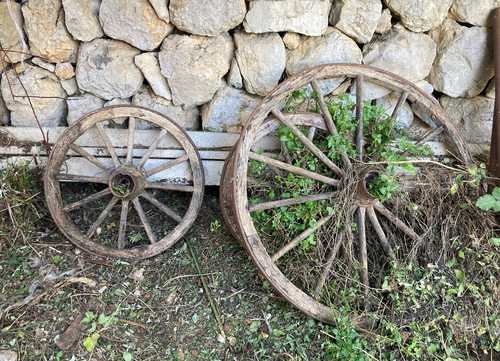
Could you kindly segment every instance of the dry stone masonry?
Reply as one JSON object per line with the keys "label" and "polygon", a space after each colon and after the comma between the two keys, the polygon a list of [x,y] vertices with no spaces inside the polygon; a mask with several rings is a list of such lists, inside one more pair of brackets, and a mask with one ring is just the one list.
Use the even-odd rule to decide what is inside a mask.
{"label": "dry stone masonry", "polygon": [[285,46],[281,37],[277,33],[259,34],[248,34],[243,32],[239,32],[234,35],[236,47],[235,57],[242,76],[245,88],[249,93],[264,96],[272,90],[278,83],[285,69],[286,61],[286,53]]}
{"label": "dry stone masonry", "polygon": [[[425,91],[435,95],[471,144],[484,144],[489,141],[494,101],[493,65],[490,39],[491,11],[500,5],[499,0],[135,0],[0,0],[0,125],[27,127],[40,125],[51,127],[72,125],[89,111],[112,105],[131,104],[147,107],[168,116],[186,129],[225,132],[238,132],[259,101],[283,79],[313,66],[330,63],[363,63],[390,71],[418,84]],[[404,104],[398,127],[412,130],[432,126],[430,119],[423,119],[420,109]],[[374,84],[368,84],[365,95],[390,111],[396,106],[396,95]],[[354,95],[355,87],[341,79],[336,81],[327,80],[320,83],[321,91],[326,94],[342,89]],[[36,117],[32,112],[25,92],[31,95]],[[109,126],[122,126],[127,119],[119,119]]]}
{"label": "dry stone masonry", "polygon": [[429,79],[437,90],[451,97],[473,97],[478,95],[483,91],[494,74],[492,45],[489,41],[488,29],[483,27],[470,27],[462,26],[452,20],[447,20],[443,25],[432,33],[439,49],[438,56],[435,62]]}
{"label": "dry stone masonry", "polygon": [[141,50],[150,51],[158,47],[165,38],[174,29],[171,25],[160,19],[151,5],[148,0],[137,0],[125,2],[122,0],[102,0],[100,8],[99,17],[104,33],[111,38],[124,41]]}
{"label": "dry stone masonry", "polygon": [[[173,120],[174,120],[182,127],[189,130],[199,130],[199,111],[197,107],[183,107],[175,105],[170,101],[154,94],[154,93],[149,87],[145,86],[132,98],[132,104],[150,109],[159,112]],[[141,122],[140,128],[145,129],[149,124],[149,123]]]}
{"label": "dry stone masonry", "polygon": [[100,38],[104,35],[99,22],[99,18],[100,0],[81,0],[77,1],[71,0],[62,0],[65,16],[65,21],[67,29],[75,40],[84,41],[90,41],[96,38]]}
{"label": "dry stone masonry", "polygon": [[78,47],[78,43],[74,40],[66,29],[64,11],[60,0],[30,0],[22,5],[22,13],[24,20],[24,28],[28,37],[31,54],[43,58],[49,62],[56,63],[70,61],[76,61],[76,55]]}
{"label": "dry stone masonry", "polygon": [[0,2],[0,42],[2,48],[12,50],[6,54],[0,54],[0,59],[2,59],[0,67],[0,71],[5,67],[5,63],[15,63],[29,58],[29,55],[25,54],[29,51],[23,30],[24,22],[21,12],[21,6],[17,2],[9,1]]}
{"label": "dry stone masonry", "polygon": [[175,27],[181,30],[192,34],[210,36],[215,36],[234,28],[243,22],[246,14],[246,5],[245,0],[207,0],[203,1],[197,0],[170,0],[170,18]]}
{"label": "dry stone masonry", "polygon": [[311,36],[320,36],[325,32],[328,26],[328,19],[331,6],[331,0],[252,0],[249,3],[249,9],[244,22],[244,29],[250,33],[260,33],[289,31]]}
{"label": "dry stone masonry", "polygon": [[351,37],[358,42],[364,44],[370,42],[376,30],[382,14],[382,4],[380,0],[341,0],[336,1],[331,11],[330,19],[330,23],[343,32]]}
{"label": "dry stone masonry", "polygon": [[440,25],[447,16],[448,12],[453,0],[385,0],[386,5],[398,16],[405,27],[414,32],[426,32]]}
{"label": "dry stone masonry", "polygon": [[[10,123],[14,126],[36,126],[38,120],[42,126],[49,127],[54,127],[63,123],[66,113],[66,109],[65,92],[56,76],[50,72],[39,67],[27,64],[18,64],[16,67],[7,71],[2,74],[1,85],[1,93],[6,106],[10,112]],[[38,95],[30,100],[35,110],[37,117],[36,119],[30,107],[28,98],[24,97],[24,88],[31,95]]]}
{"label": "dry stone masonry", "polygon": [[451,16],[460,22],[478,26],[486,26],[490,25],[491,14],[492,10],[500,6],[500,0],[454,0],[453,4],[450,10],[451,12]]}
{"label": "dry stone masonry", "polygon": [[231,36],[227,33],[214,37],[206,37],[191,35],[173,35],[167,38],[163,43],[159,56],[161,71],[166,78],[172,92],[173,102],[177,105],[194,106],[201,105],[210,101],[216,92],[223,84],[222,78],[229,70],[234,51],[234,45]]}
{"label": "dry stone masonry", "polygon": [[89,92],[106,100],[110,100],[114,98],[124,98],[132,96],[138,91],[143,83],[144,78],[140,70],[135,64],[135,56],[141,54],[139,50],[123,42],[114,40],[104,39],[97,39],[80,45],[76,74],[76,77],[79,88],[83,91]]}

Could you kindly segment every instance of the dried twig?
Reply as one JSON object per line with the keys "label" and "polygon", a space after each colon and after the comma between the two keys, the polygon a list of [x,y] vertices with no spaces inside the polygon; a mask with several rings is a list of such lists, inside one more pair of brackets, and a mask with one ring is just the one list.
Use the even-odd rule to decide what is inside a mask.
{"label": "dried twig", "polygon": [[38,281],[34,282],[30,287],[29,291],[29,295],[22,300],[11,305],[0,311],[0,320],[4,318],[9,312],[15,309],[25,306],[29,304],[34,304],[38,302],[45,297],[53,293],[61,288],[77,283],[84,284],[90,287],[95,287],[96,285],[95,281],[85,277],[69,277],[59,282],[42,292],[37,294],[37,290],[41,287],[42,283]]}
{"label": "dried twig", "polygon": [[210,272],[212,273],[196,274],[188,274],[176,276],[167,280],[163,286],[164,287],[165,287],[170,283],[177,280],[187,278],[192,278],[196,277],[209,276],[217,274],[220,274],[220,272]]}
{"label": "dried twig", "polygon": [[[14,72],[18,82],[26,95],[25,97],[28,99],[28,103],[33,114],[34,118],[41,133],[42,137],[42,144],[46,151],[48,155],[51,151],[51,147],[41,125],[41,123],[36,113],[33,103],[31,99],[33,97],[28,92],[25,86],[21,80],[19,74],[16,72]],[[3,53],[3,56],[0,56],[0,61],[5,64],[5,59],[7,59],[7,62],[12,63],[7,51],[0,43],[0,52]],[[13,99],[17,97],[14,93],[12,84],[6,71],[5,75],[9,88],[11,95]]]}
{"label": "dried twig", "polygon": [[199,264],[198,259],[193,249],[190,244],[189,240],[186,240],[186,244],[189,251],[191,255],[196,272],[200,275],[200,277],[205,294],[208,300],[213,313],[219,328],[221,334],[225,339],[225,334],[222,320],[221,319],[220,313],[216,304],[212,296],[205,277],[202,272]]}

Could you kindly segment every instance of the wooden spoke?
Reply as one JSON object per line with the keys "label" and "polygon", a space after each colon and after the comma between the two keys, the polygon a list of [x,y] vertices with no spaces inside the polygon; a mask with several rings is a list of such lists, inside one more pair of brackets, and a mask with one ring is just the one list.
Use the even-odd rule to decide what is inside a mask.
{"label": "wooden spoke", "polygon": [[321,175],[317,173],[313,172],[276,160],[275,159],[252,152],[250,152],[249,157],[250,159],[262,162],[269,165],[292,173],[312,179],[316,180],[329,185],[334,186],[338,185],[339,181],[329,177]]}
{"label": "wooden spoke", "polygon": [[360,75],[356,80],[356,112],[357,126],[356,145],[358,152],[358,159],[362,161],[364,156],[364,126],[363,122],[364,114],[363,106],[364,92],[364,77]]}
{"label": "wooden spoke", "polygon": [[322,114],[324,118],[327,128],[331,134],[338,134],[337,129],[329,110],[327,106],[319,85],[317,81],[313,80],[311,83],[312,87],[316,94],[317,95],[320,108]]}
{"label": "wooden spoke", "polygon": [[[364,286],[365,296],[367,295],[369,286],[368,265],[367,245],[366,240],[366,208],[359,206],[357,215],[358,233],[360,250],[361,266],[361,274],[362,282]],[[367,305],[367,301],[365,298],[365,305]]]}
{"label": "wooden spoke", "polygon": [[313,226],[309,228],[300,234],[274,254],[272,257],[273,262],[277,261],[291,250],[296,247],[299,243],[303,241],[313,234],[319,229],[327,223],[333,216],[332,214],[321,219]]}
{"label": "wooden spoke", "polygon": [[123,200],[122,202],[122,206],[120,220],[119,228],[118,241],[118,249],[121,249],[120,250],[125,248],[125,243],[127,224],[128,214],[129,204],[129,200]]}
{"label": "wooden spoke", "polygon": [[133,154],[135,137],[136,123],[136,119],[132,117],[130,119],[129,117],[128,133],[127,154],[126,159],[126,163],[128,164],[132,164],[133,158]]}
{"label": "wooden spoke", "polygon": [[148,189],[157,189],[165,191],[169,191],[188,192],[194,192],[194,187],[191,185],[173,184],[169,183],[153,182],[147,182],[145,188]]}
{"label": "wooden spoke", "polygon": [[106,147],[108,152],[112,159],[115,165],[115,166],[119,167],[120,166],[120,162],[118,158],[113,145],[110,139],[106,133],[106,132],[102,123],[96,123],[96,127],[99,136],[104,143]]}
{"label": "wooden spoke", "polygon": [[316,132],[317,129],[314,127],[310,127],[308,131],[308,135],[307,136],[310,141],[314,141],[313,140],[315,136]]}
{"label": "wooden spoke", "polygon": [[133,198],[132,202],[137,213],[138,214],[142,224],[149,239],[150,243],[154,244],[155,243],[157,242],[156,237],[149,222],[145,213],[139,200],[139,198]]}
{"label": "wooden spoke", "polygon": [[415,144],[420,145],[435,138],[437,136],[444,132],[445,128],[441,126],[431,130],[424,135],[424,136]]}
{"label": "wooden spoke", "polygon": [[138,165],[139,168],[143,167],[148,160],[156,149],[160,141],[167,133],[166,129],[162,129],[155,139],[153,141],[151,145],[147,151],[146,151]]}
{"label": "wooden spoke", "polygon": [[118,197],[113,197],[106,207],[105,208],[98,217],[97,219],[91,226],[87,232],[87,238],[91,238],[97,230],[98,228],[104,221],[118,201]]}
{"label": "wooden spoke", "polygon": [[282,144],[281,147],[281,151],[284,159],[287,164],[291,164],[292,162],[291,156],[289,151],[286,145]]}
{"label": "wooden spoke", "polygon": [[385,252],[390,258],[395,259],[395,254],[389,242],[381,225],[380,224],[374,209],[373,207],[368,207],[367,210],[368,215],[371,222],[377,234],[383,248]]}
{"label": "wooden spoke", "polygon": [[286,117],[280,110],[275,109],[271,112],[277,119],[289,128],[292,132],[313,154],[329,168],[336,173],[340,177],[344,176],[344,171],[342,170],[334,163],[310,140],[308,138],[301,130],[290,121]]}
{"label": "wooden spoke", "polygon": [[342,244],[342,239],[339,239],[335,244],[329,254],[321,275],[319,279],[313,292],[313,296],[318,299],[324,286],[324,285],[333,265],[335,259]]}
{"label": "wooden spoke", "polygon": [[155,174],[165,171],[185,162],[189,160],[189,158],[187,154],[165,163],[153,168],[146,171],[146,177],[149,177]]}
{"label": "wooden spoke", "polygon": [[374,205],[375,210],[379,212],[399,229],[414,241],[420,241],[420,236],[402,221],[379,202],[375,202]]}
{"label": "wooden spoke", "polygon": [[250,212],[262,211],[277,208],[291,206],[300,204],[312,201],[318,201],[330,199],[335,193],[331,192],[322,194],[306,196],[288,199],[285,199],[252,205],[248,208]]}
{"label": "wooden spoke", "polygon": [[60,174],[58,175],[57,175],[56,179],[61,182],[71,182],[92,183],[96,183],[107,184],[108,182],[108,178],[106,177],[98,177],[86,176],[76,175],[64,174]]}
{"label": "wooden spoke", "polygon": [[[326,103],[324,97],[321,92],[319,85],[315,79],[311,83],[313,88],[317,95],[320,108],[322,114],[328,129],[329,129],[330,133],[335,135],[338,134],[337,129],[330,112]],[[351,163],[346,153],[342,151],[342,159],[344,163],[347,167],[351,167]]]}
{"label": "wooden spoke", "polygon": [[85,205],[91,203],[104,197],[110,194],[111,192],[108,187],[106,189],[91,195],[79,201],[72,203],[68,205],[63,208],[64,211],[69,212],[74,210],[80,208]]}
{"label": "wooden spoke", "polygon": [[400,112],[407,99],[409,94],[407,91],[403,91],[400,96],[397,103],[395,108],[391,116],[393,120],[396,120],[399,115]]}
{"label": "wooden spoke", "polygon": [[141,197],[145,198],[146,200],[152,204],[169,217],[173,219],[178,223],[182,223],[182,217],[178,215],[175,211],[170,208],[162,203],[153,196],[150,194],[146,192],[145,192],[141,194]]}
{"label": "wooden spoke", "polygon": [[99,168],[104,170],[107,171],[109,170],[107,166],[105,165],[99,160],[91,154],[81,147],[75,144],[71,144],[70,148],[75,152],[79,154],[93,164]]}

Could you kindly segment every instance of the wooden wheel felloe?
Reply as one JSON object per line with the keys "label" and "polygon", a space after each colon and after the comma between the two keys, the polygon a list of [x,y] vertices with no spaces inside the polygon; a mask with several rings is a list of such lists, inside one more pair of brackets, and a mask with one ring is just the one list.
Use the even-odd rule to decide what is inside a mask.
{"label": "wooden wheel felloe", "polygon": [[[44,182],[47,205],[55,222],[68,239],[78,247],[96,255],[137,259],[153,257],[169,248],[185,235],[195,220],[202,204],[204,189],[204,174],[199,154],[186,132],[172,120],[151,110],[133,106],[116,106],[102,109],[87,115],[64,132],[52,149],[47,165]],[[165,159],[159,149],[162,143],[167,140],[177,144],[179,149],[173,159]],[[128,119],[127,129],[116,131],[106,126],[113,119]],[[157,130],[147,133],[154,136],[149,139],[137,137],[137,130],[146,126]],[[78,144],[81,137],[89,137],[94,140],[96,147],[85,149]]]}
{"label": "wooden wheel felloe", "polygon": [[[369,157],[369,145],[366,140],[366,132],[363,113],[366,103],[363,94],[366,83],[376,84],[398,94],[398,102],[389,117],[396,120],[406,100],[415,106],[436,125],[414,141],[418,144],[426,142],[438,136],[448,144],[451,155],[463,163],[469,163],[471,159],[467,146],[436,100],[406,80],[385,71],[362,65],[335,64],[318,67],[288,79],[274,89],[251,115],[231,156],[226,162],[224,177],[222,181],[221,204],[225,209],[223,215],[261,273],[282,296],[308,315],[325,322],[333,322],[338,314],[322,301],[322,292],[332,279],[332,271],[340,254],[355,249],[361,281],[366,291],[370,287],[369,272],[370,267],[368,254],[370,250],[367,244],[368,235],[377,239],[377,245],[389,260],[396,257],[395,240],[388,238],[387,227],[392,227],[405,237],[418,242],[421,236],[385,205],[370,194],[367,185],[380,170],[380,161],[375,165]],[[307,284],[289,276],[283,271],[282,262],[294,252],[298,252],[298,246],[316,232],[335,221],[335,214],[328,212],[319,213],[315,220],[288,239],[283,240],[279,247],[271,247],[265,235],[256,225],[253,215],[259,212],[319,202],[330,202],[342,191],[352,192],[352,202],[348,208],[353,214],[356,221],[355,238],[351,234],[351,226],[344,228],[342,235],[322,248],[322,258],[310,269],[316,271],[313,284]],[[337,134],[337,125],[329,110],[327,102],[320,89],[323,80],[338,80],[338,85],[347,79],[352,80],[356,95],[352,118],[358,120],[351,139],[356,151],[355,156],[342,152],[333,159],[317,142],[318,138]],[[279,199],[261,200],[256,204],[251,198],[255,191],[256,182],[249,169],[250,164],[260,164],[273,174],[290,174],[318,185],[319,193],[293,196],[287,195]],[[262,154],[256,147],[257,142],[263,137],[274,132],[279,128],[286,128],[301,145],[300,151],[314,156],[318,164],[315,169],[292,165],[285,152],[280,159],[272,154]],[[318,112],[288,113],[282,110],[286,100],[295,90],[312,89]],[[355,179],[354,184],[348,184],[348,179]]]}

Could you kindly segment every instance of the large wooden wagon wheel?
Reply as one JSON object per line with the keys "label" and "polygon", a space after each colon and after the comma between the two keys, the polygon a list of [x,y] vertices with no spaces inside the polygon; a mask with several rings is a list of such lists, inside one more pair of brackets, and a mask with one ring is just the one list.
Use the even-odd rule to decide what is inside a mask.
{"label": "large wooden wagon wheel", "polygon": [[[137,259],[142,259],[154,256],[169,248],[185,235],[196,218],[202,203],[204,188],[204,173],[198,152],[187,133],[172,120],[154,111],[134,106],[115,106],[96,111],[85,116],[65,131],[54,146],[49,158],[45,175],[45,191],[48,207],[55,222],[68,239],[77,246],[96,255]],[[166,140],[177,144],[174,158],[166,159],[159,150]],[[113,119],[121,121],[128,119],[128,129],[115,130],[107,127]],[[80,137],[88,137],[95,142],[96,148],[84,148],[78,145]],[[176,170],[182,169],[185,176],[179,179],[169,175]],[[155,128],[139,138],[138,128]]]}
{"label": "large wooden wagon wheel", "polygon": [[[407,224],[385,204],[372,195],[367,188],[367,183],[380,172],[380,162],[375,166],[369,157],[366,126],[362,120],[366,104],[363,93],[367,81],[394,92],[398,98],[397,106],[389,117],[395,121],[406,101],[418,107],[422,116],[427,116],[435,123],[435,127],[414,141],[422,143],[437,136],[448,144],[451,157],[462,163],[470,163],[471,157],[465,143],[436,100],[408,81],[385,71],[362,65],[337,64],[318,67],[288,79],[274,89],[251,115],[231,156],[226,162],[221,189],[221,206],[225,220],[234,235],[241,241],[260,272],[283,297],[307,314],[321,321],[333,322],[338,313],[323,302],[322,294],[334,278],[335,264],[347,249],[355,249],[359,281],[367,291],[370,286],[369,272],[370,268],[368,253],[371,247],[379,248],[389,260],[395,256],[398,239],[389,239],[387,231],[390,226],[403,237],[419,242],[420,237],[418,230]],[[326,80],[339,83],[351,79],[355,97],[352,109],[352,118],[358,121],[349,141],[354,145],[355,154],[328,154],[319,142],[326,137],[337,134],[338,125],[328,108],[328,102],[321,89]],[[301,225],[301,219],[294,219],[292,226],[300,225],[293,238],[282,239],[278,245],[270,243],[266,234],[257,225],[256,214],[311,204],[322,201],[325,206],[312,223]],[[331,242],[321,245],[321,259],[317,259],[310,269],[310,283],[289,277],[283,269],[285,261],[301,263],[304,252],[300,249],[302,243],[323,228],[332,233]],[[293,190],[285,190],[278,196],[254,198],[256,183],[252,168],[265,169],[270,176],[267,186],[274,186],[275,179],[284,179],[292,174],[294,182],[314,182],[317,192],[293,196]],[[297,152],[301,152],[299,157],[288,157],[283,151],[278,159],[275,154],[262,153],[255,146],[259,139],[276,131],[284,129],[300,143]],[[352,202],[350,206],[356,227],[349,225],[342,228],[335,226],[334,200],[337,194],[346,190],[352,193]],[[299,89],[307,89],[316,105],[316,112],[288,114],[285,105],[291,94]],[[316,169],[299,166],[300,162],[290,162],[290,158],[298,160],[305,155],[316,157]],[[377,239],[367,247],[367,236]],[[319,251],[313,251],[313,257],[319,257]]]}

